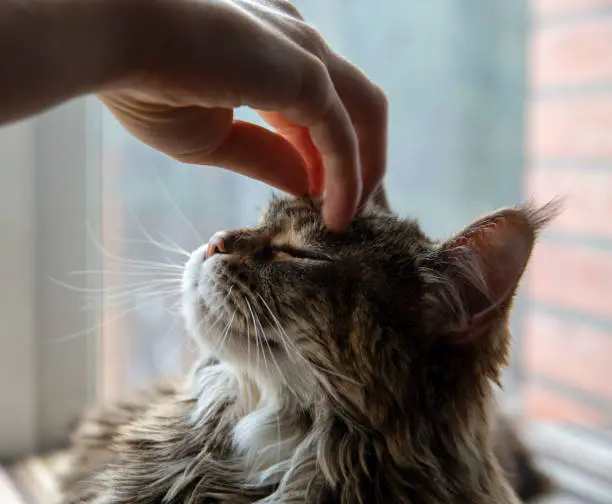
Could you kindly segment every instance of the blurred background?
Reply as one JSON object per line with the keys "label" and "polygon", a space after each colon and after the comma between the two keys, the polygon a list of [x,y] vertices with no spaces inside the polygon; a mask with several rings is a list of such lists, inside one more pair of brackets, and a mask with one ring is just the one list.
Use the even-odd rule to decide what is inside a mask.
{"label": "blurred background", "polygon": [[[567,195],[566,210],[542,236],[522,286],[512,322],[515,342],[501,400],[521,418],[522,429],[548,470],[573,502],[612,503],[612,0],[490,0],[409,2],[397,0],[376,3],[342,0],[296,1],[307,21],[320,30],[333,48],[357,64],[388,93],[390,105],[388,192],[395,211],[418,218],[428,234],[442,239],[483,213],[529,199],[541,204],[558,195]],[[271,189],[218,169],[180,165],[133,140],[94,98],[77,100],[33,119],[0,130],[0,161],[4,169],[0,192],[2,243],[0,285],[0,458],[10,458],[60,446],[82,406],[98,399],[116,399],[160,376],[181,372],[194,355],[177,313],[175,279],[185,258],[178,250],[193,250],[218,229],[253,224]],[[239,110],[242,119],[259,121],[249,110]]]}

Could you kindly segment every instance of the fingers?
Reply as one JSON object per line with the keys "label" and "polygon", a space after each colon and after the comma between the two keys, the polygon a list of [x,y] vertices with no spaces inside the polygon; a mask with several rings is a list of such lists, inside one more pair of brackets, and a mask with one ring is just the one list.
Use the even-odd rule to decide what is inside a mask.
{"label": "fingers", "polygon": [[349,116],[334,87],[326,68],[321,61],[309,54],[302,72],[302,89],[298,98],[291,106],[280,112],[292,123],[309,128],[311,139],[321,156],[324,169],[325,200],[323,206],[323,218],[329,229],[338,230],[344,229],[355,214],[361,195],[362,185],[358,155],[357,137]]}
{"label": "fingers", "polygon": [[234,121],[224,139],[213,149],[207,149],[200,152],[194,151],[178,159],[184,162],[207,165],[215,165],[263,182],[289,193],[300,196],[307,195],[309,191],[307,168],[302,156],[291,143],[280,135],[262,127],[249,123],[238,121]]}
{"label": "fingers", "polygon": [[309,193],[311,197],[316,198],[321,196],[324,190],[323,183],[323,161],[321,155],[315,146],[310,135],[308,128],[296,125],[277,112],[270,112],[258,111],[259,115],[282,136],[292,143],[301,155],[306,164],[308,175],[310,188]]}
{"label": "fingers", "polygon": [[387,99],[383,92],[375,85],[355,66],[343,58],[338,56],[330,65],[330,74],[336,89],[350,117],[358,139],[360,162],[363,180],[363,188],[360,206],[363,206],[382,181],[386,170],[387,156],[387,140],[388,114]]}

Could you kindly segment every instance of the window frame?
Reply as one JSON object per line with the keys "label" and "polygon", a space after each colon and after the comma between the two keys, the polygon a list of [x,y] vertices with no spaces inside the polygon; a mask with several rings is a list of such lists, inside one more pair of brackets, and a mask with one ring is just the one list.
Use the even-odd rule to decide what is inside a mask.
{"label": "window frame", "polygon": [[[99,366],[101,305],[94,302],[87,311],[82,309],[83,294],[57,285],[52,279],[62,280],[71,272],[78,270],[99,271],[101,260],[92,236],[100,236],[101,213],[100,208],[101,178],[100,106],[94,98],[80,98],[24,121],[0,130],[0,158],[9,180],[0,191],[2,196],[19,195],[11,199],[11,207],[6,209],[6,226],[13,225],[23,231],[16,241],[9,237],[5,245],[25,267],[17,268],[14,262],[3,266],[3,283],[19,286],[18,292],[12,291],[22,310],[3,309],[2,325],[7,329],[0,341],[0,381],[5,386],[0,385],[0,458],[13,458],[62,446],[83,408],[97,396]],[[88,289],[101,288],[102,274],[86,274],[82,286]],[[84,333],[83,328],[92,328],[92,332]]]}
{"label": "window frame", "polygon": [[[2,220],[3,252],[0,268],[0,280],[3,285],[11,285],[9,296],[3,289],[3,299],[0,305],[0,458],[8,458],[34,448],[36,408],[36,374],[34,312],[35,294],[33,264],[34,221],[33,196],[35,125],[30,121],[25,121],[0,128],[0,164],[4,169],[3,184],[0,184],[0,201],[2,205],[2,214],[9,217]],[[20,270],[16,266],[20,260],[25,267]]]}

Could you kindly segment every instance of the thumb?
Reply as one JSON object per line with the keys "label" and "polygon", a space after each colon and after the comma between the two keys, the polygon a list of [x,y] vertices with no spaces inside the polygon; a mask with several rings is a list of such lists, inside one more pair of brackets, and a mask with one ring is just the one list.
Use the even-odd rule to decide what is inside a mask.
{"label": "thumb", "polygon": [[260,181],[292,194],[300,196],[307,195],[309,191],[308,171],[304,160],[296,148],[287,140],[280,135],[258,125],[240,121],[234,121],[228,131],[224,139],[212,150],[208,147],[199,156],[197,152],[191,152],[186,162],[205,165],[215,165]]}
{"label": "thumb", "polygon": [[233,120],[233,110],[221,108],[210,109],[191,107],[152,106],[137,100],[128,93],[114,93],[100,96],[110,110],[128,131],[150,146],[184,163],[219,166],[260,181],[295,195],[307,195],[309,187],[306,163],[296,148],[287,140],[278,134],[254,124]]}

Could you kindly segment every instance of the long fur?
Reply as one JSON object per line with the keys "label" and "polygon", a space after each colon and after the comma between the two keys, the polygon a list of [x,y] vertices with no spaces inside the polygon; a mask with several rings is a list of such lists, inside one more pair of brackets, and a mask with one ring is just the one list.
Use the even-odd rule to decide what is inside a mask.
{"label": "long fur", "polygon": [[[283,503],[514,504],[519,501],[495,455],[491,437],[493,388],[506,361],[509,342],[507,319],[516,285],[529,258],[537,230],[549,219],[549,212],[515,208],[512,221],[498,213],[478,222],[446,243],[438,243],[426,237],[414,221],[403,220],[381,207],[368,209],[343,233],[329,233],[321,221],[319,203],[304,199],[274,199],[257,228],[232,231],[224,236],[223,251],[205,259],[206,245],[194,252],[182,275],[185,325],[200,345],[203,357],[188,377],[111,408],[92,410],[73,437],[71,466],[64,478],[64,503]],[[517,275],[499,275],[489,266],[506,253],[521,254]],[[504,241],[492,224],[503,221],[516,232],[516,240]],[[497,291],[486,283],[508,281],[508,298],[494,299]],[[495,301],[492,313],[481,318],[480,307]],[[478,341],[470,323],[478,320]],[[484,238],[464,237],[486,231]],[[458,330],[466,338],[459,343]]]}

